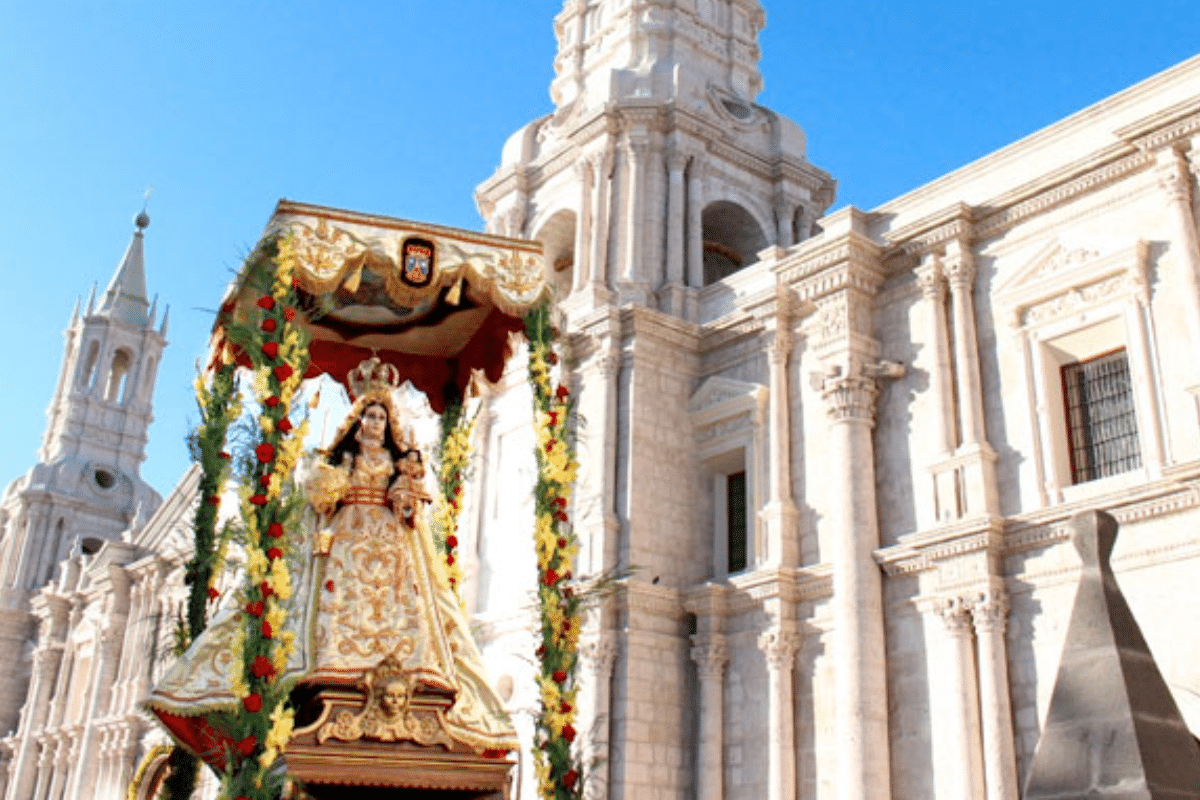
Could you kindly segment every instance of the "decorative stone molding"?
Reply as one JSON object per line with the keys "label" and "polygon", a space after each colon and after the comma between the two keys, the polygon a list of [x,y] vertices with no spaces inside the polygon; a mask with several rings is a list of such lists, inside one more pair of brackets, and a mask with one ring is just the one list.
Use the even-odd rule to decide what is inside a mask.
{"label": "decorative stone molding", "polygon": [[758,647],[765,653],[770,670],[787,672],[792,669],[795,656],[799,649],[801,643],[799,634],[795,632],[781,629],[774,629],[761,634],[758,639]]}
{"label": "decorative stone molding", "polygon": [[939,609],[939,613],[948,631],[954,636],[970,636],[972,629],[972,620],[973,604],[967,599],[960,597],[951,597],[943,600]]}
{"label": "decorative stone molding", "polygon": [[697,665],[702,680],[717,680],[722,678],[730,657],[729,647],[724,637],[710,635],[705,637],[693,636],[693,645],[690,651],[690,657]]}
{"label": "decorative stone molding", "polygon": [[897,362],[885,361],[864,362],[852,360],[850,370],[845,370],[839,365],[834,365],[824,373],[813,373],[811,379],[813,388],[821,393],[827,407],[827,413],[835,421],[859,421],[873,425],[875,420],[875,403],[879,390],[877,380],[884,378],[896,378],[904,375],[905,367]]}
{"label": "decorative stone molding", "polygon": [[976,630],[981,634],[997,632],[1002,633],[1006,627],[1009,608],[1007,598],[1001,594],[990,592],[981,595],[976,601],[971,604],[970,611]]}

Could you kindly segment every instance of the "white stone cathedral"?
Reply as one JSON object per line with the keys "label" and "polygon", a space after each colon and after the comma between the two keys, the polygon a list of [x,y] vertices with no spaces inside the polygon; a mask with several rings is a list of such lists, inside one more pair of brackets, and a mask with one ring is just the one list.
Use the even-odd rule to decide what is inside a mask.
{"label": "white stone cathedral", "polygon": [[[1200,274],[1196,187],[1200,164],[1200,56],[875,209],[833,212],[834,178],[807,161],[802,130],[757,104],[759,0],[568,0],[554,23],[559,42],[552,113],[513,134],[476,197],[490,231],[541,240],[566,320],[572,382],[579,405],[580,486],[572,516],[585,544],[577,572],[625,576],[590,618],[583,642],[582,748],[596,762],[588,794],[613,800],[1017,800],[1048,707],[1079,570],[1063,524],[1077,509],[1106,508],[1124,525],[1114,562],[1123,591],[1193,734],[1200,723],[1200,358]],[[106,298],[73,322],[40,464],[7,491],[0,516],[5,647],[22,654],[22,671],[0,690],[9,799],[119,798],[139,758],[161,736],[133,707],[168,658],[169,621],[181,590],[196,476],[190,474],[163,504],[136,478],[162,334],[146,308],[139,233]],[[460,532],[471,607],[492,675],[527,738],[537,693],[532,679],[532,436],[523,366],[515,359],[505,380],[487,394],[476,431],[474,473]],[[528,762],[518,778],[520,800],[535,796]]]}

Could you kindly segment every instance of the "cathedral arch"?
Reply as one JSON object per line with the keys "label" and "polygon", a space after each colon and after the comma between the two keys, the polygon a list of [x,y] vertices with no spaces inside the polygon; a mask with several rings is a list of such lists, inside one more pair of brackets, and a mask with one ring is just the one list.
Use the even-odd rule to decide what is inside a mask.
{"label": "cathedral arch", "polygon": [[105,390],[105,399],[111,402],[120,402],[126,398],[128,380],[133,361],[131,352],[125,348],[121,348],[114,353]]}
{"label": "cathedral arch", "polygon": [[727,277],[758,260],[758,253],[767,247],[769,243],[762,224],[743,206],[733,201],[722,200],[710,204],[703,209],[701,222],[703,245],[703,271],[704,285],[709,285]]}
{"label": "cathedral arch", "polygon": [[95,382],[99,351],[99,342],[93,339],[88,345],[88,350],[82,371],[79,374],[79,385],[82,387],[91,387]]}
{"label": "cathedral arch", "polygon": [[552,213],[544,221],[535,219],[535,234],[533,238],[543,244],[544,258],[548,281],[551,285],[556,297],[561,299],[570,294],[573,278],[576,254],[575,249],[577,218],[575,211],[570,209],[561,209]]}

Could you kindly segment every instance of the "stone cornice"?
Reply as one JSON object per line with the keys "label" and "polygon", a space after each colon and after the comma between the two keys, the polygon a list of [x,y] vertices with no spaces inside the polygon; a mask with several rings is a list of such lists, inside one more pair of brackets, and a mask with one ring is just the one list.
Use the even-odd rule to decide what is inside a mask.
{"label": "stone cornice", "polygon": [[885,277],[880,264],[881,250],[875,242],[854,230],[820,244],[810,252],[800,251],[780,261],[775,268],[782,283],[793,288],[799,301],[811,302],[843,289],[856,289],[873,296],[882,284]]}
{"label": "stone cornice", "polygon": [[681,593],[677,590],[671,588],[631,579],[616,582],[616,596],[618,605],[632,612],[646,613],[654,616],[672,619],[680,618],[684,611]]}

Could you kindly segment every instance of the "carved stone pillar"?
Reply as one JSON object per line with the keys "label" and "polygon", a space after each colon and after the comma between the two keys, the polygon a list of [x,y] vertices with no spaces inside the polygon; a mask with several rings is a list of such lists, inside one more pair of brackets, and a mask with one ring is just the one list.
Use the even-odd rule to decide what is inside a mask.
{"label": "carved stone pillar", "polygon": [[956,241],[947,245],[943,266],[949,280],[955,330],[955,356],[961,437],[963,445],[977,445],[985,441],[984,420],[975,317],[973,302],[973,288],[976,271],[972,252],[965,243]]}
{"label": "carved stone pillar", "polygon": [[930,430],[939,456],[949,455],[954,449],[954,424],[952,418],[952,401],[953,395],[945,310],[946,285],[940,257],[936,254],[928,254],[923,257],[916,274],[927,311],[926,343],[929,348],[929,358],[927,362],[929,374],[929,394],[934,420]]}
{"label": "carved stone pillar", "polygon": [[38,735],[44,730],[50,696],[56,682],[63,651],[61,643],[47,646],[39,646],[33,653],[33,671],[30,684],[28,699],[23,710],[20,736],[15,745],[9,769],[5,796],[14,799],[37,796],[31,790],[38,771],[35,759]]}
{"label": "carved stone pillar", "polygon": [[[474,434],[474,444],[471,455],[471,470],[475,478],[470,492],[471,502],[469,518],[464,511],[461,519],[470,525],[470,537],[460,536],[460,543],[467,545],[460,550],[463,570],[463,584],[460,589],[465,608],[472,610],[480,609],[479,599],[483,536],[486,517],[486,497],[491,481],[487,469],[495,414],[491,407],[491,391],[483,387]],[[460,524],[460,529],[467,526]]]}
{"label": "carved stone pillar", "polygon": [[704,285],[702,212],[703,208],[702,164],[698,157],[693,157],[687,172],[687,226],[686,230],[687,286],[699,289]]}
{"label": "carved stone pillar", "polygon": [[793,671],[795,656],[799,646],[799,634],[789,630],[775,629],[762,634],[759,639],[759,646],[766,655],[768,674],[769,729],[768,752],[768,800],[796,800],[796,786],[795,713],[793,694]]}
{"label": "carved stone pillar", "polygon": [[576,223],[572,293],[580,291],[589,282],[593,213],[592,204],[594,168],[589,160],[583,159],[576,162],[576,174],[580,188],[579,211],[576,218]]}
{"label": "carved stone pillar", "polygon": [[723,800],[724,759],[723,755],[724,711],[724,676],[729,657],[728,646],[723,636],[717,635],[692,636],[691,659],[697,663],[700,687],[699,751],[698,755],[697,800]]}
{"label": "carved stone pillar", "polygon": [[587,707],[583,708],[582,720],[584,764],[599,764],[585,784],[585,797],[589,800],[604,800],[608,795],[609,776],[608,767],[608,751],[612,674],[616,652],[615,644],[606,637],[583,642],[579,651],[584,679],[590,688]]}
{"label": "carved stone pillar", "polygon": [[688,154],[676,148],[668,154],[667,161],[668,184],[667,188],[668,200],[666,226],[666,262],[664,295],[660,297],[660,308],[676,317],[684,314],[685,228],[685,195],[684,172],[689,159]]}
{"label": "carved stone pillar", "polygon": [[[1186,155],[1176,146],[1158,152],[1158,170],[1159,184],[1168,198],[1168,209],[1172,230],[1173,244],[1179,249],[1176,264],[1179,291],[1184,305],[1193,350],[1200,347],[1200,275],[1200,249],[1193,206],[1193,166]],[[1193,143],[1192,160],[1200,158],[1196,151],[1197,141]]]}
{"label": "carved stone pillar", "polygon": [[650,144],[647,137],[630,134],[626,148],[628,180],[624,237],[625,243],[621,272],[621,281],[627,283],[635,283],[642,277],[639,273],[639,262],[644,255],[643,240],[645,205],[644,201],[646,180],[646,167],[649,156]]}
{"label": "carved stone pillar", "polygon": [[984,789],[980,749],[978,694],[973,643],[970,606],[959,598],[945,601],[940,611],[947,635],[944,667],[941,672],[947,705],[946,732],[943,744],[946,749],[945,757],[937,760],[938,769],[947,772],[947,780],[938,782],[939,798],[944,794],[944,800],[957,800],[961,798],[982,798]]}
{"label": "carved stone pillar", "polygon": [[1001,593],[990,593],[981,599],[971,608],[977,637],[985,780],[987,800],[1018,800],[1019,793],[1016,770],[1016,763],[1005,634],[1008,606],[1006,598]]}
{"label": "carved stone pillar", "polygon": [[776,201],[776,242],[777,246],[785,249],[791,247],[794,243],[794,219],[796,208],[796,204],[788,201],[781,196]]}
{"label": "carved stone pillar", "polygon": [[829,520],[834,531],[833,563],[833,610],[835,622],[835,682],[839,755],[836,796],[842,800],[886,800],[890,795],[890,769],[886,677],[887,673],[881,572],[872,555],[879,544],[872,435],[878,390],[875,376],[880,370],[852,364],[849,373],[826,377],[820,386],[832,424],[830,432],[830,469],[836,472],[837,497]]}
{"label": "carved stone pillar", "polygon": [[[794,566],[800,562],[796,528],[798,514],[792,494],[790,404],[788,365],[792,347],[791,321],[786,309],[781,308],[775,321],[775,329],[768,348],[769,372],[769,461],[770,493],[768,505],[762,510],[767,529],[767,563],[776,566]],[[780,297],[781,305],[787,301]]]}
{"label": "carved stone pillar", "polygon": [[609,225],[611,206],[611,198],[610,194],[612,161],[611,142],[604,152],[593,154],[589,159],[591,163],[593,176],[593,198],[591,204],[593,220],[591,235],[591,252],[589,260],[590,276],[593,286],[606,291],[608,282],[608,259]]}

